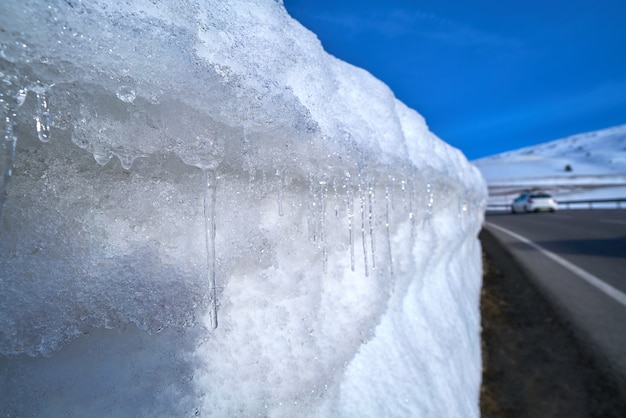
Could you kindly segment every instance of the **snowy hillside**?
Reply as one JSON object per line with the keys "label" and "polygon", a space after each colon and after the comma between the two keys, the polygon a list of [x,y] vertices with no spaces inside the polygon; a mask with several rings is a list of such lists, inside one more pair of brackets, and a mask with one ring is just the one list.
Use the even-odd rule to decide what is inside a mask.
{"label": "snowy hillside", "polygon": [[486,202],[486,186],[480,172],[459,152],[430,132],[422,116],[398,101],[388,87],[365,71],[327,55],[316,37],[288,15],[280,0],[81,0],[0,0],[0,217],[0,416],[143,417],[352,417],[477,417],[481,374],[479,297],[481,285],[480,231]]}
{"label": "snowy hillside", "polygon": [[487,181],[490,193],[489,204],[508,204],[521,191],[529,189],[540,189],[551,192],[561,201],[586,199],[621,198],[626,197],[626,124],[606,129],[577,135],[476,160],[471,162],[478,167]]}

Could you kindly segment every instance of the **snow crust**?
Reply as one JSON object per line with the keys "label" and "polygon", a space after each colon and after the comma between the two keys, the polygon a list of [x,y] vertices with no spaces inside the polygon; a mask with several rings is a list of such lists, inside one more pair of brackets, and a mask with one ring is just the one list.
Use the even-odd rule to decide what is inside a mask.
{"label": "snow crust", "polygon": [[0,414],[12,416],[477,416],[481,372],[479,301],[481,278],[480,247],[477,237],[486,204],[486,187],[480,172],[459,152],[433,135],[420,115],[397,100],[387,87],[366,72],[326,54],[315,36],[290,17],[280,1],[131,1],[26,0],[0,3],[1,223],[0,240]]}

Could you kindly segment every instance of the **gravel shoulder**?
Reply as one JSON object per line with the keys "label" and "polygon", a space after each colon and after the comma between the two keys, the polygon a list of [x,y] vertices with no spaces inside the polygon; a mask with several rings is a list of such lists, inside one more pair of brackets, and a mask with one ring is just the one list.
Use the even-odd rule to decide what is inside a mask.
{"label": "gravel shoulder", "polygon": [[561,319],[526,278],[523,271],[511,256],[486,229],[479,234],[483,249],[484,274],[481,301],[483,368],[483,384],[481,390],[481,413],[483,418],[512,417],[626,417],[626,400],[622,398],[616,386],[598,366],[591,355],[580,346],[567,323]]}

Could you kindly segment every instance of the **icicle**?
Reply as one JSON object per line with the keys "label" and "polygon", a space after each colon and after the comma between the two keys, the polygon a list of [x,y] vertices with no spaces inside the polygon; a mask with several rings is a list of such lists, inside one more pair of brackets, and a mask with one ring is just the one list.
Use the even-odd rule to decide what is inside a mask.
{"label": "icicle", "polygon": [[402,196],[403,208],[405,212],[408,212],[409,211],[407,201],[407,193],[406,180],[402,179],[404,180],[401,180],[401,186]]}
{"label": "icicle", "polygon": [[2,227],[3,213],[3,208],[6,200],[8,189],[8,184],[12,175],[12,169],[15,153],[17,138],[13,130],[13,113],[7,108],[2,120],[4,124],[3,134],[1,138],[0,149],[0,228]]}
{"label": "icicle", "polygon": [[409,217],[411,236],[413,238],[415,238],[415,225],[414,202],[414,186],[412,182],[408,182],[408,192],[409,200],[408,198]]}
{"label": "icicle", "polygon": [[367,277],[369,276],[369,272],[367,252],[366,232],[365,209],[365,199],[362,185],[360,180],[358,185],[361,219],[361,228],[362,242],[364,263],[365,275]]}
{"label": "icicle", "polygon": [[375,202],[374,189],[370,183],[368,186],[368,219],[370,238],[372,258],[372,267],[373,271],[376,268],[375,255],[376,254],[375,249],[374,224],[373,207]]}
{"label": "icicle", "polygon": [[400,183],[401,185],[402,196],[403,208],[406,213],[408,213],[409,222],[410,226],[411,238],[415,238],[415,216],[413,210],[413,188],[412,183],[408,180],[403,179]]}
{"label": "icicle", "polygon": [[262,198],[266,197],[268,189],[268,187],[267,174],[265,170],[262,170],[261,175],[261,186],[260,188],[261,192],[261,196]]}
{"label": "icicle", "polygon": [[327,261],[328,263],[327,249],[325,239],[325,210],[326,202],[325,204],[326,185],[326,181],[320,181],[320,244],[322,252],[323,266],[323,273],[326,274],[327,272]]}
{"label": "icicle", "polygon": [[317,205],[316,200],[317,200],[315,184],[315,180],[310,172],[309,175],[309,193],[308,216],[308,220],[309,232],[310,236],[309,238],[315,245],[317,242],[317,211],[316,209]]}
{"label": "icicle", "polygon": [[14,119],[16,116],[14,110],[20,107],[24,104],[28,93],[28,89],[20,88],[14,96],[12,97],[0,91],[0,115],[2,126],[2,130],[0,138],[0,230],[3,222],[3,210],[7,197],[8,189],[8,185],[12,176],[12,170],[15,157],[17,138],[14,129]]}
{"label": "icicle", "polygon": [[285,184],[285,168],[276,171],[276,173],[279,179],[278,188],[278,213],[281,217],[284,215],[283,208],[284,182]]}
{"label": "icicle", "polygon": [[50,139],[50,113],[47,94],[44,90],[43,92],[36,94],[37,104],[36,114],[35,118],[36,122],[36,127],[38,138],[41,142],[48,142]]}
{"label": "icicle", "polygon": [[355,272],[354,246],[353,233],[353,216],[354,218],[353,209],[353,204],[352,187],[350,179],[350,174],[346,171],[346,184],[347,192],[346,190],[347,206],[348,229],[349,235],[349,246],[350,252],[351,270]]}
{"label": "icicle", "polygon": [[216,226],[215,222],[216,190],[216,177],[215,170],[205,169],[204,172],[205,180],[204,203],[205,233],[205,239],[207,259],[207,274],[209,285],[211,325],[214,330],[218,327],[217,315],[217,302],[216,275],[216,257],[215,246]]}
{"label": "icicle", "polygon": [[256,188],[255,189],[256,173],[256,169],[254,168],[250,168],[248,172],[248,192],[251,197],[255,196],[255,192]]}
{"label": "icicle", "polygon": [[333,187],[333,191],[335,203],[334,212],[335,210],[335,218],[339,218],[339,213],[340,203],[338,189],[337,185],[336,178],[333,177],[332,183]]}
{"label": "icicle", "polygon": [[394,177],[389,177],[390,183],[388,184],[389,188],[389,193],[390,209],[391,211],[395,211],[397,207],[397,196],[395,190],[396,178]]}
{"label": "icicle", "polygon": [[241,146],[242,150],[243,166],[244,170],[248,173],[248,193],[251,197],[255,195],[256,188],[254,183],[256,179],[256,169],[253,164],[250,155],[251,151],[250,142],[248,138],[248,128],[244,125],[242,129],[242,137]]}
{"label": "icicle", "polygon": [[434,198],[433,187],[431,183],[427,183],[426,188],[426,196],[427,210],[427,214],[429,217],[432,216],[432,211],[434,202]]}
{"label": "icicle", "polygon": [[393,260],[391,244],[390,235],[390,189],[388,184],[385,188],[385,198],[386,202],[385,211],[385,219],[386,235],[387,243],[389,258],[390,273],[393,277],[394,272],[393,267]]}

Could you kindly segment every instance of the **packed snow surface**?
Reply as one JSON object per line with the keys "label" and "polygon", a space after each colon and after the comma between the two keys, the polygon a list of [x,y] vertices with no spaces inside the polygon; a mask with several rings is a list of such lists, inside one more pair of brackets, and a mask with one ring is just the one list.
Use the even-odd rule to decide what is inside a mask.
{"label": "packed snow surface", "polygon": [[399,102],[388,88],[366,72],[326,54],[315,36],[289,17],[280,0],[231,0],[183,1],[26,0],[0,2],[0,201],[0,416],[408,416],[477,417],[481,373],[479,302],[481,275],[479,232],[487,196],[484,179],[464,156],[431,133],[420,115]]}
{"label": "packed snow surface", "polygon": [[626,198],[626,124],[605,129],[584,133],[472,161],[480,170],[488,183],[490,194],[489,204],[509,204],[521,192],[528,190],[542,190],[551,192],[562,202],[581,200]]}

